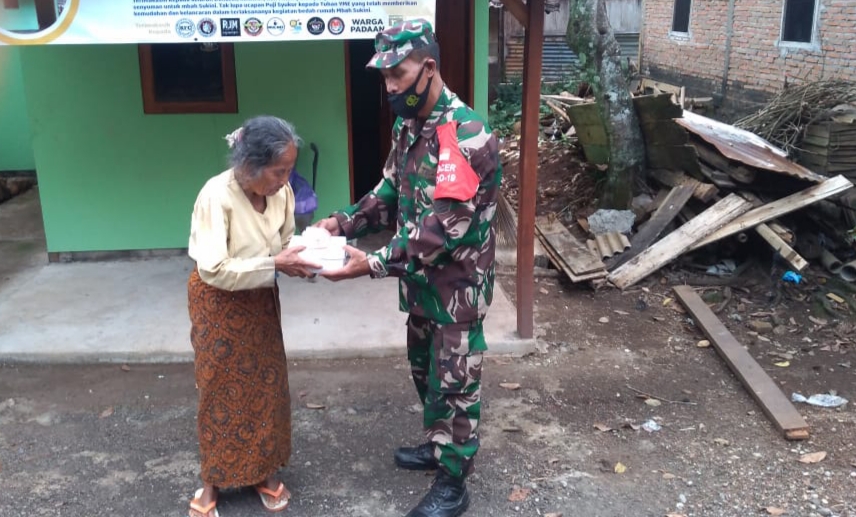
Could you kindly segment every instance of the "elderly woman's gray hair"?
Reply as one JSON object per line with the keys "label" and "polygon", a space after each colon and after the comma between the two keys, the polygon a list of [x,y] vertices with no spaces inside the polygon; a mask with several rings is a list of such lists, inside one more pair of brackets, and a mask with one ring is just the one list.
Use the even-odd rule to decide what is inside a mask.
{"label": "elderly woman's gray hair", "polygon": [[247,120],[242,127],[226,137],[232,150],[230,162],[234,169],[243,171],[252,177],[256,177],[264,167],[271,165],[280,159],[291,143],[299,147],[302,141],[291,123],[274,116],[259,116]]}

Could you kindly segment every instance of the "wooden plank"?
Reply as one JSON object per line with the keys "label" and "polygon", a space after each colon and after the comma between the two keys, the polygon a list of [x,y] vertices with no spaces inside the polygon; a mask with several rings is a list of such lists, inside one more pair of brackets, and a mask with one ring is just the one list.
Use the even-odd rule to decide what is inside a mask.
{"label": "wooden plank", "polygon": [[703,202],[707,202],[711,200],[718,194],[718,190],[716,186],[711,184],[701,182],[678,171],[659,169],[649,170],[649,175],[657,181],[666,186],[673,187],[684,184],[691,185],[694,189],[693,196]]}
{"label": "wooden plank", "polygon": [[505,5],[512,9],[517,9],[518,19],[529,20],[525,25],[524,46],[524,63],[519,169],[517,258],[518,272],[516,285],[517,309],[517,330],[520,337],[526,339],[532,338],[534,334],[534,261],[535,221],[537,197],[537,178],[539,159],[539,149],[538,142],[541,130],[539,124],[541,81],[541,67],[543,51],[544,0],[529,0],[525,6],[527,14],[525,18],[521,14],[522,4],[521,0],[506,0]]}
{"label": "wooden plank", "polygon": [[696,175],[700,174],[699,164],[695,148],[690,145],[684,145],[682,146],[646,146],[646,153],[649,166],[653,169],[665,169],[686,171],[691,174]]}
{"label": "wooden plank", "polygon": [[529,20],[527,7],[522,0],[501,0],[504,6],[525,29],[529,26]]}
{"label": "wooden plank", "polygon": [[607,269],[613,269],[627,262],[648,248],[659,236],[666,227],[677,215],[692,196],[695,188],[690,185],[678,185],[671,190],[666,198],[659,206],[653,215],[630,240],[630,249],[615,257],[607,263]]}
{"label": "wooden plank", "polygon": [[589,250],[585,244],[576,239],[562,223],[554,218],[542,216],[536,219],[536,228],[539,233],[548,242],[550,247],[564,260],[575,275],[580,275],[605,268],[603,262]]}
{"label": "wooden plank", "polygon": [[735,375],[739,378],[744,386],[776,427],[789,440],[809,439],[809,426],[794,406],[782,392],[777,385],[728,330],[692,288],[684,285],[673,288],[677,297],[691,315],[696,324],[710,341]]}
{"label": "wooden plank", "polygon": [[631,260],[612,272],[607,279],[622,290],[636,283],[680,255],[699,239],[715,231],[751,208],[751,204],[735,194],[730,194],[668,235],[651,246]]}
{"label": "wooden plank", "polygon": [[719,188],[729,189],[733,189],[737,188],[737,184],[732,181],[728,174],[717,169],[712,168],[700,162],[700,169],[703,176]]}
{"label": "wooden plank", "polygon": [[605,269],[597,270],[580,275],[575,274],[564,260],[550,246],[546,239],[539,233],[538,239],[549,259],[557,268],[565,274],[572,283],[578,283],[584,281],[599,279],[606,277],[608,273]]}
{"label": "wooden plank", "polygon": [[603,127],[603,124],[596,103],[587,103],[569,107],[567,111],[570,117],[575,125],[597,125]]}
{"label": "wooden plank", "polygon": [[601,124],[595,125],[573,125],[576,131],[576,135],[583,146],[586,147],[594,145],[597,146],[603,146],[607,145],[607,136]]}
{"label": "wooden plank", "polygon": [[641,124],[642,131],[646,146],[661,146],[665,145],[674,146],[682,146],[688,143],[689,137],[688,131],[672,120],[656,120],[645,124]]}
{"label": "wooden plank", "polygon": [[707,145],[701,143],[694,139],[693,143],[698,155],[699,159],[705,162],[715,169],[722,171],[741,183],[751,183],[755,180],[756,172],[742,164],[732,164],[728,159],[713,148]]}
{"label": "wooden plank", "polygon": [[657,81],[647,78],[642,78],[640,82],[640,88],[644,89],[647,88],[657,89],[661,92],[678,95],[681,93],[682,87],[659,81]]}
{"label": "wooden plank", "polygon": [[723,227],[701,239],[690,247],[689,252],[696,249],[775,218],[794,211],[851,188],[853,185],[846,177],[839,175],[812,186],[804,190],[754,209],[742,215]]}
{"label": "wooden plank", "polygon": [[644,95],[633,98],[633,103],[640,121],[643,124],[660,120],[669,120],[681,117],[683,113],[681,107],[671,101],[672,94],[662,94],[660,95]]}
{"label": "wooden plank", "polygon": [[809,265],[803,257],[802,257],[775,232],[767,225],[761,222],[755,229],[758,234],[786,261],[790,264],[793,269],[798,272],[802,270]]}

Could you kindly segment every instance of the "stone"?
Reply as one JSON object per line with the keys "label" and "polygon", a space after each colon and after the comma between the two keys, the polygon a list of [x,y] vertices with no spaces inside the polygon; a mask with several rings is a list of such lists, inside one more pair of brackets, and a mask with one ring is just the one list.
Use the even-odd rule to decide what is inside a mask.
{"label": "stone", "polygon": [[595,235],[599,235],[614,232],[629,234],[632,230],[636,217],[632,210],[624,210],[602,209],[588,217],[588,221],[591,232]]}

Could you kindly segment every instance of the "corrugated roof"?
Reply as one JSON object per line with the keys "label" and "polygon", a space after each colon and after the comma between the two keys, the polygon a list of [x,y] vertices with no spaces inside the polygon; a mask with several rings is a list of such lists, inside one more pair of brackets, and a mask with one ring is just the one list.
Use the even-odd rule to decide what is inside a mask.
{"label": "corrugated roof", "polygon": [[817,183],[824,181],[826,177],[816,173],[788,159],[786,153],[753,133],[685,110],[682,118],[674,119],[678,124],[717,148],[722,155],[728,158],[756,168],[785,174],[800,179]]}
{"label": "corrugated roof", "polygon": [[604,259],[623,252],[631,247],[629,240],[624,234],[617,232],[612,232],[604,234],[596,235],[595,239],[586,241],[588,248],[595,254]]}

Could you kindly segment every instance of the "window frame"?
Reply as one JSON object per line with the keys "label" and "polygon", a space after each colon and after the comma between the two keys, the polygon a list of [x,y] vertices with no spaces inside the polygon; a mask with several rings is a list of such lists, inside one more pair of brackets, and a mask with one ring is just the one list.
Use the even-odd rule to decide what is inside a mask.
{"label": "window frame", "polygon": [[813,16],[810,42],[801,42],[784,40],[785,18],[789,0],[783,0],[782,5],[779,35],[778,39],[776,43],[778,47],[798,49],[816,50],[820,50],[818,39],[818,29],[821,6],[819,0],[814,0]]}
{"label": "window frame", "polygon": [[216,43],[220,46],[224,100],[218,101],[164,102],[156,100],[154,80],[154,71],[152,59],[152,44],[138,44],[138,50],[142,93],[143,99],[143,110],[145,114],[184,114],[207,113],[238,113],[237,86],[234,53],[234,45],[230,43]]}
{"label": "window frame", "polygon": [[689,9],[687,23],[687,28],[686,32],[676,31],[674,29],[677,5],[680,0],[674,0],[673,3],[672,16],[670,20],[669,32],[668,32],[670,39],[687,40],[691,37],[691,27],[694,4],[693,0],[687,0],[689,3]]}

